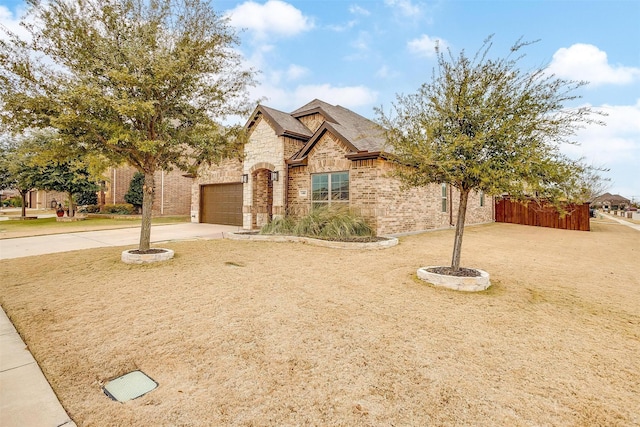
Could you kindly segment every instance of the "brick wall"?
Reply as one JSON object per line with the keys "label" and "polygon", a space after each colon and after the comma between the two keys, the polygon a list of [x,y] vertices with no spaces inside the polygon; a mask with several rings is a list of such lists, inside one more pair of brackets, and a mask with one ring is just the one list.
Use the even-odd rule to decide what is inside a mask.
{"label": "brick wall", "polygon": [[[178,170],[174,170],[170,172],[160,171],[156,172],[154,176],[155,182],[155,188],[152,215],[189,215],[191,202],[191,191],[192,179],[183,176],[184,172]],[[129,189],[130,183],[136,171],[133,167],[127,166],[123,166],[116,168],[110,168],[105,175],[106,182],[105,199],[106,204],[114,204],[126,203],[124,197]]]}
{"label": "brick wall", "polygon": [[310,130],[315,133],[318,128],[324,123],[325,119],[320,113],[315,113],[310,115],[304,116],[299,118],[299,121],[306,126]]}
{"label": "brick wall", "polygon": [[190,215],[192,178],[183,176],[184,172],[177,170],[169,172],[162,171],[155,174],[155,192],[153,208],[153,215]]}

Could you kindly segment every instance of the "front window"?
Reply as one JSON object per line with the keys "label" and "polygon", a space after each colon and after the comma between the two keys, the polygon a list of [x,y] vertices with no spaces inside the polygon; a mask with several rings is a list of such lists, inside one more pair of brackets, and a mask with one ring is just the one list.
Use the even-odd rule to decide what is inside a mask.
{"label": "front window", "polygon": [[442,182],[441,187],[441,195],[442,193],[441,202],[441,211],[443,212],[447,212],[447,206],[448,202],[447,197],[447,184]]}
{"label": "front window", "polygon": [[319,174],[312,175],[312,208],[325,207],[338,203],[344,204],[348,204],[349,200],[349,172],[335,172],[337,173]]}

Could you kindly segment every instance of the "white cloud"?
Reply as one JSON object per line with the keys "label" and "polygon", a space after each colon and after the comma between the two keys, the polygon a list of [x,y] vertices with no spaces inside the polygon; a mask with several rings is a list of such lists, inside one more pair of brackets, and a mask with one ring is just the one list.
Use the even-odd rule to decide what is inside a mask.
{"label": "white cloud", "polygon": [[401,74],[399,72],[393,69],[390,69],[388,65],[384,64],[376,71],[375,75],[377,78],[384,79],[388,79],[397,77]]}
{"label": "white cloud", "polygon": [[4,28],[17,35],[24,40],[29,40],[30,36],[27,30],[23,27],[19,25],[25,10],[21,9],[18,9],[14,12],[8,9],[7,7],[0,5],[0,39],[4,39],[7,37]]}
{"label": "white cloud", "polygon": [[371,41],[371,37],[369,33],[365,31],[360,31],[357,38],[350,42],[351,46],[360,51],[365,51],[369,50],[370,43]]}
{"label": "white cloud", "polygon": [[365,9],[358,5],[353,5],[349,7],[349,12],[355,15],[369,16],[371,13],[369,10]]}
{"label": "white cloud", "polygon": [[573,157],[584,157],[586,162],[599,166],[603,166],[611,170],[605,175],[612,179],[612,191],[629,197],[634,196],[640,196],[640,173],[638,169],[640,162],[640,98],[635,105],[604,105],[593,108],[609,114],[601,119],[607,126],[591,125],[577,132],[576,139],[581,145],[566,147],[562,150]]}
{"label": "white cloud", "polygon": [[264,83],[253,89],[251,95],[257,98],[266,98],[265,104],[271,107],[284,111],[291,111],[317,98],[332,104],[341,105],[347,108],[354,108],[376,104],[378,93],[369,88],[364,86],[347,86],[337,87],[330,84],[308,85],[300,85],[292,90],[287,90],[280,86],[269,83]]}
{"label": "white cloud", "polygon": [[306,68],[298,65],[292,64],[291,64],[287,70],[286,75],[288,80],[296,80],[308,74],[310,70]]}
{"label": "white cloud", "polygon": [[376,73],[375,72],[376,77],[383,78],[388,78],[390,75],[390,71],[387,65],[383,65],[378,69]]}
{"label": "white cloud", "polygon": [[317,98],[332,104],[339,105],[349,108],[353,108],[376,103],[377,97],[377,93],[371,89],[361,85],[357,86],[352,86],[336,87],[329,84],[322,84],[320,85],[301,85],[296,88],[293,96],[298,106],[302,105],[313,99]]}
{"label": "white cloud", "polygon": [[[358,19],[353,19],[343,24],[339,24],[329,25],[328,28],[333,31],[338,32],[344,32],[349,30],[353,28],[360,23]],[[370,16],[371,12],[357,5],[351,5],[349,8],[349,12],[353,15],[366,16]]]}
{"label": "white cloud", "polygon": [[390,7],[391,7],[402,15],[408,17],[416,17],[421,15],[422,11],[420,6],[413,4],[411,0],[384,0],[385,4]]}
{"label": "white cloud", "polygon": [[248,1],[227,12],[227,16],[229,16],[231,25],[238,28],[246,28],[251,31],[253,31],[258,38],[263,38],[271,36],[277,36],[290,37],[309,30],[313,28],[314,24],[312,19],[303,15],[301,11],[290,4],[279,0],[270,0],[263,4],[260,4],[253,1]]}
{"label": "white cloud", "polygon": [[446,41],[438,37],[431,37],[425,34],[420,37],[412,40],[407,43],[408,50],[412,53],[419,56],[428,57],[434,57],[436,53],[436,44],[442,49],[446,49],[448,45]]}
{"label": "white cloud", "polygon": [[348,21],[346,24],[336,25],[338,24],[330,25],[328,27],[329,29],[336,32],[344,32],[354,27],[358,24],[358,20],[350,20],[352,21]]}
{"label": "white cloud", "polygon": [[585,80],[590,82],[594,86],[605,84],[626,84],[631,83],[635,80],[640,80],[640,68],[627,67],[619,65],[610,65],[607,57],[607,53],[601,50],[596,46],[588,44],[575,44],[567,48],[561,48],[556,51],[550,64],[548,70],[559,77],[575,80]]}
{"label": "white cloud", "polygon": [[591,159],[608,164],[632,162],[640,165],[640,100],[634,105],[604,105],[593,108],[608,114],[600,119],[606,124],[605,126],[591,125],[577,132],[577,140],[581,145],[570,149]]}

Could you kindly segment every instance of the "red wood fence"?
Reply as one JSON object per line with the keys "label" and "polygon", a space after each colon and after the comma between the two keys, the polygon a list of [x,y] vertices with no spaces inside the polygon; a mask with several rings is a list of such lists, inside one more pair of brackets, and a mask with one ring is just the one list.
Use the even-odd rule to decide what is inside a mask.
{"label": "red wood fence", "polygon": [[516,224],[547,227],[571,230],[590,231],[589,214],[589,204],[570,204],[565,207],[566,215],[561,216],[557,209],[551,205],[536,201],[522,202],[504,198],[500,199],[496,199],[495,212],[495,218],[496,222],[512,223]]}

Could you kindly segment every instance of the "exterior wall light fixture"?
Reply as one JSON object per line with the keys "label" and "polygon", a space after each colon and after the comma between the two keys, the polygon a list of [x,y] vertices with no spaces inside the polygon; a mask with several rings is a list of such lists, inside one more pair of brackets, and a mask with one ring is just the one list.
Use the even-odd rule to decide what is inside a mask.
{"label": "exterior wall light fixture", "polygon": [[242,181],[240,182],[244,183],[248,183],[248,174],[243,174],[242,177]]}
{"label": "exterior wall light fixture", "polygon": [[270,172],[270,177],[272,181],[278,181],[279,179],[279,172],[277,171],[274,171]]}

